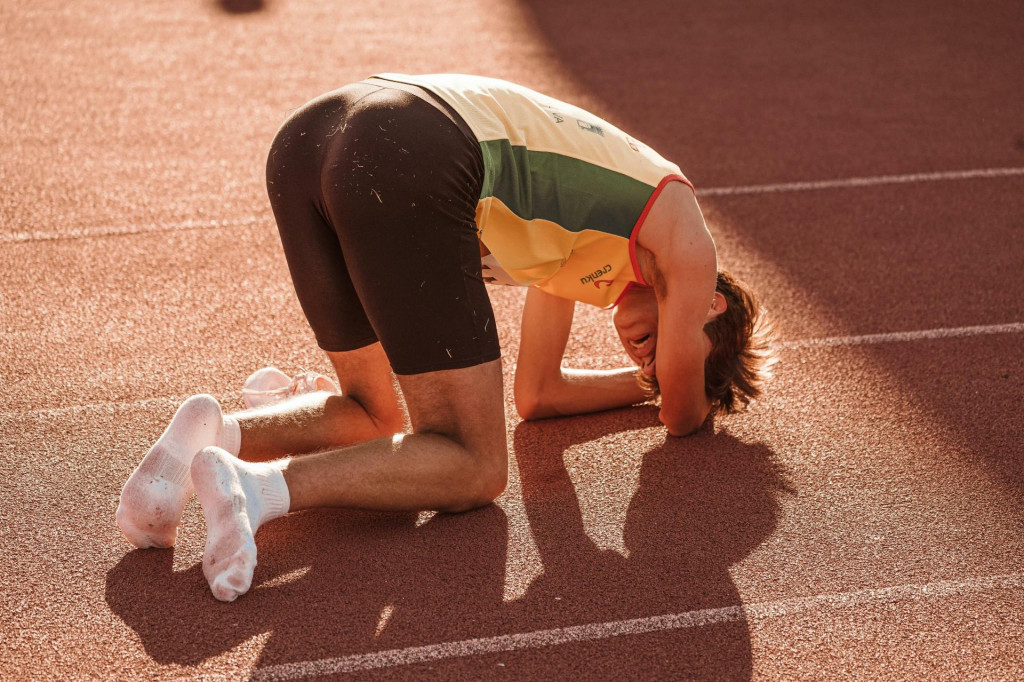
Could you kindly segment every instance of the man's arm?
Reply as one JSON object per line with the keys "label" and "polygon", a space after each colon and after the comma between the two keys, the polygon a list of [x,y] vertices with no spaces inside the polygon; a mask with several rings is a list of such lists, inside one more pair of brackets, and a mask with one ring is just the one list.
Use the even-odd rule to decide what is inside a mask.
{"label": "man's arm", "polygon": [[[687,314],[691,297],[668,284],[668,295],[659,304],[659,337],[656,358],[657,377],[662,394],[661,409],[659,417],[671,436],[685,436],[699,429],[709,414],[712,405],[705,392],[704,363],[705,338],[703,334],[701,320]],[[709,293],[706,307],[710,307],[711,297]]]}
{"label": "man's arm", "polygon": [[671,183],[659,198],[640,234],[639,246],[653,256],[654,263],[652,283],[657,293],[659,314],[656,356],[656,373],[662,396],[660,418],[672,436],[685,436],[700,428],[712,407],[705,390],[704,366],[707,348],[703,327],[711,308],[717,275],[717,257],[714,243],[690,188],[680,183]]}
{"label": "man's arm", "polygon": [[575,302],[548,294],[532,287],[528,292],[522,318],[520,347],[514,382],[514,396],[518,413],[526,420],[585,413],[621,407],[643,402],[651,397],[637,382],[635,368],[608,370],[582,370],[563,368],[561,364],[571,327]]}

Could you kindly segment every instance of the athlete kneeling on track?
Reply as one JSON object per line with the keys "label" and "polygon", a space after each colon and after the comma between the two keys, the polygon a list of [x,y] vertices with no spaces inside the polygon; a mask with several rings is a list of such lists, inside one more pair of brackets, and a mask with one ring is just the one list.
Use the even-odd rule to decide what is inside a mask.
{"label": "athlete kneeling on track", "polygon": [[[674,437],[698,430],[713,409],[737,410],[757,395],[772,360],[763,315],[749,290],[717,267],[716,250],[689,182],[677,167],[643,144],[586,111],[508,82],[471,76],[383,74],[326,94],[298,109],[282,126],[269,152],[267,186],[296,293],[320,347],[328,352],[341,392],[315,390],[331,384],[304,378],[312,393],[226,417],[215,399],[205,394],[188,399],[125,485],[116,517],[122,530],[136,547],[173,546],[185,501],[195,485],[209,528],[202,568],[216,599],[230,601],[249,590],[256,561],[255,531],[263,522],[295,510],[331,506],[383,510],[463,511],[490,503],[505,489],[508,463],[499,340],[485,283],[528,286],[514,388],[517,410],[526,419],[583,413],[637,404],[661,395],[660,419]],[[609,372],[561,368],[576,301],[614,309],[613,321],[626,353],[638,366]],[[405,434],[392,371],[405,398],[412,431]]]}

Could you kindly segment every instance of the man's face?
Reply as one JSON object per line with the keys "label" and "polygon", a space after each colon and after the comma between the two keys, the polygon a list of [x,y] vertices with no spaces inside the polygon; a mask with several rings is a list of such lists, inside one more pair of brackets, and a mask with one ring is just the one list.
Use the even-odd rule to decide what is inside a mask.
{"label": "man's face", "polygon": [[658,331],[658,307],[653,287],[634,285],[626,293],[613,312],[613,324],[627,354],[640,368],[643,374],[654,377],[656,373],[655,363]]}
{"label": "man's face", "polygon": [[[656,355],[658,335],[658,303],[653,288],[637,285],[633,285],[622,298],[613,313],[613,322],[624,349],[629,357],[639,366],[642,373],[648,376],[656,376]],[[705,324],[715,318],[725,310],[727,304],[721,294],[716,292],[705,320]],[[706,359],[711,350],[711,343],[707,335],[703,333],[704,349],[704,356]]]}

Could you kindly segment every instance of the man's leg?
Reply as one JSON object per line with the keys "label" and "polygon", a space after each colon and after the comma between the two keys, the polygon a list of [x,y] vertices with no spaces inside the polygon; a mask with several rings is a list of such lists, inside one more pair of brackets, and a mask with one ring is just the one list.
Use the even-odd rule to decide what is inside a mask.
{"label": "man's leg", "polygon": [[204,447],[215,446],[249,461],[263,461],[289,455],[321,451],[396,433],[402,430],[402,416],[391,380],[390,366],[379,343],[346,353],[328,353],[338,374],[343,395],[320,393],[297,397],[267,408],[224,416],[216,399],[208,395],[193,396],[182,404],[164,433],[139,464],[122,489],[115,520],[128,540],[138,548],[173,547],[185,503],[193,490],[189,470],[195,454]]}
{"label": "man's leg", "polygon": [[[370,93],[361,85],[359,91],[344,89],[314,102],[290,120],[276,138],[268,166],[268,188],[298,299],[322,349],[345,351],[379,339],[399,377],[410,413],[413,434],[396,436],[386,408],[370,407],[354,392],[341,406],[341,415],[360,420],[356,402],[368,415],[360,423],[388,436],[325,453],[276,462],[247,463],[217,448],[206,448],[197,455],[190,470],[206,516],[209,533],[203,570],[217,599],[230,600],[250,589],[256,554],[254,534],[261,523],[294,509],[325,505],[377,509],[436,509],[457,512],[487,503],[504,490],[507,466],[500,348],[491,308],[482,277],[475,214],[483,180],[483,161],[478,143],[452,116],[408,92],[382,87]],[[273,422],[261,433],[258,424],[246,425],[254,453],[289,439],[302,439],[301,429]],[[347,428],[342,418],[331,424],[313,415],[311,422],[331,428]],[[298,183],[297,168],[314,174]]]}
{"label": "man's leg", "polygon": [[463,511],[490,503],[504,488],[507,475],[507,451],[500,359],[475,367],[398,377],[409,406],[413,433],[379,439],[337,451],[293,459],[284,471],[291,499],[290,511],[319,507],[350,507],[380,510],[433,510],[453,512]]}
{"label": "man's leg", "polygon": [[474,367],[398,377],[409,408],[414,433],[380,438],[341,449],[289,460],[256,464],[246,463],[217,448],[206,448],[197,455],[190,470],[206,517],[209,535],[204,556],[204,572],[216,598],[228,602],[249,590],[256,561],[255,532],[262,523],[290,511],[324,506],[387,510],[417,510],[464,511],[489,503],[503,491],[507,480],[507,451],[501,366],[499,359]]}
{"label": "man's leg", "polygon": [[338,377],[341,395],[316,393],[295,397],[271,406],[234,414],[241,428],[241,447],[238,456],[246,461],[264,461],[290,455],[311,453],[361,442],[400,432],[403,427],[402,414],[393,385],[390,365],[379,343],[348,352],[327,352]]}

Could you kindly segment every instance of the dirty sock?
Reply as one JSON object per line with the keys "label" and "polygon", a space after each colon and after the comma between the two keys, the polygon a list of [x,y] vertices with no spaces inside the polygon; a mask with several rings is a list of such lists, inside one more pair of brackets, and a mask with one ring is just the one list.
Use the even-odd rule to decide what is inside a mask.
{"label": "dirty sock", "polygon": [[116,514],[117,524],[130,542],[138,548],[174,546],[184,505],[193,488],[190,477],[190,465],[195,454],[205,446],[219,445],[237,454],[240,444],[240,428],[236,419],[223,415],[216,399],[206,394],[189,397],[178,409],[167,428],[136,468],[124,486]]}
{"label": "dirty sock", "polygon": [[248,591],[252,582],[257,553],[254,536],[258,528],[264,523],[287,513],[290,505],[290,497],[283,473],[290,459],[261,463],[243,462],[217,447],[208,447],[198,452],[191,466],[192,479],[206,518],[208,535],[203,560],[203,571],[215,599],[230,602]]}

